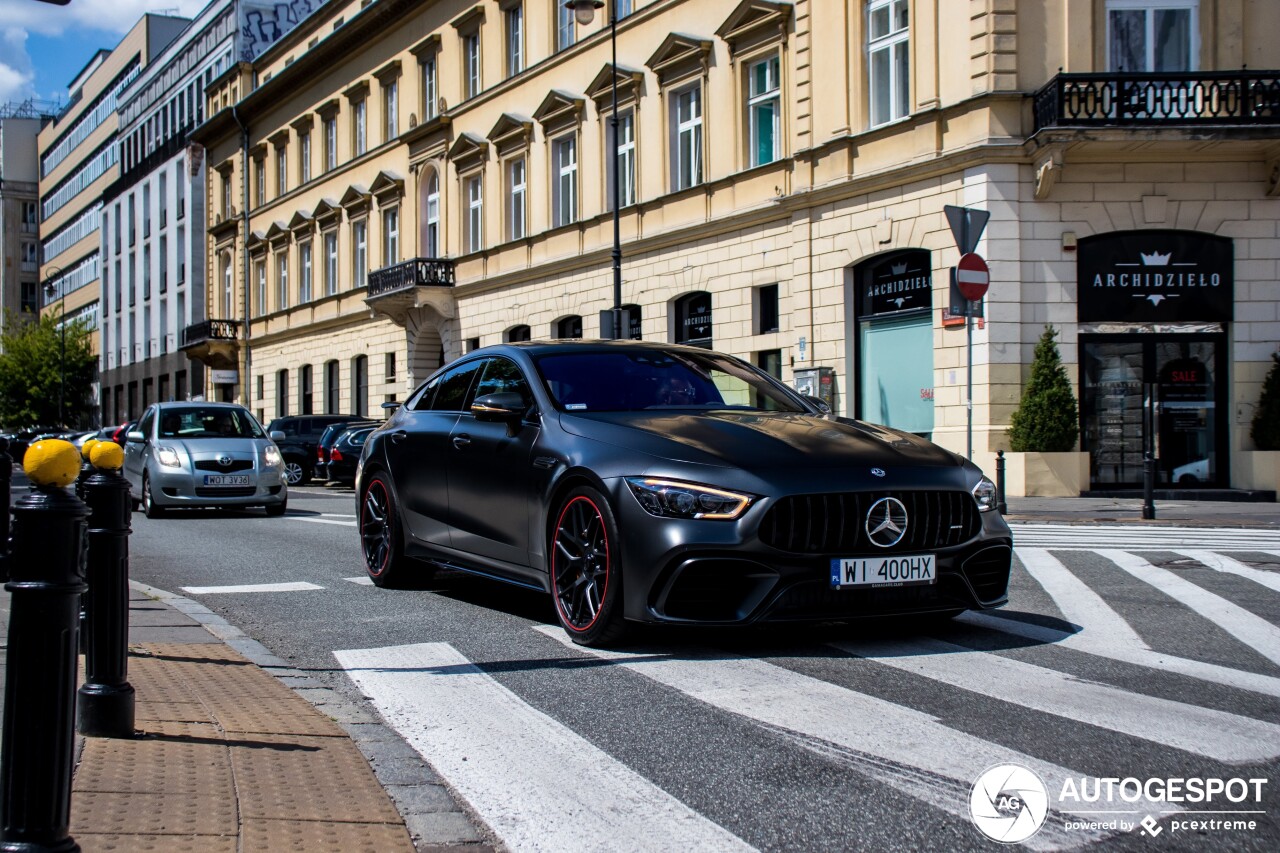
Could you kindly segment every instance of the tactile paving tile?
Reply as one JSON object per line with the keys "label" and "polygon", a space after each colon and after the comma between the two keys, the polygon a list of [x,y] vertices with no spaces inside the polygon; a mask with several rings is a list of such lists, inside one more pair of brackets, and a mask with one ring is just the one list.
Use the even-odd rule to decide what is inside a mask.
{"label": "tactile paving tile", "polygon": [[168,722],[196,724],[215,724],[215,719],[208,707],[198,702],[169,702],[149,701],[145,699],[148,694],[144,687],[139,696],[139,688],[135,684],[135,726],[140,729],[151,728],[151,723]]}
{"label": "tactile paving tile", "polygon": [[87,738],[72,789],[77,792],[103,792],[173,794],[193,794],[231,800],[236,794],[228,748],[221,732],[214,726],[186,727],[186,733],[174,734],[155,733],[151,736],[132,739]]}
{"label": "tactile paving tile", "polygon": [[318,712],[314,707],[296,695],[291,695],[257,699],[242,705],[223,705],[212,709],[219,723],[228,733],[268,733],[340,738],[346,736],[344,731],[332,720]]}
{"label": "tactile paving tile", "polygon": [[76,834],[72,835],[85,853],[164,853],[237,853],[238,845],[236,836],[208,835],[181,836],[177,835],[147,836],[132,834],[111,835],[95,833]]}
{"label": "tactile paving tile", "polygon": [[384,853],[388,851],[406,851],[412,853],[414,846],[404,824],[343,823],[324,821],[246,820],[242,830],[243,850],[300,853]]}
{"label": "tactile paving tile", "polygon": [[117,835],[237,835],[238,829],[235,798],[210,797],[198,794],[165,794],[98,792],[78,792],[73,797],[70,831],[74,838],[81,831]]}
{"label": "tactile paving tile", "polygon": [[254,747],[231,745],[231,755],[237,786],[242,791],[253,791],[257,795],[241,804],[242,817],[313,821],[360,821],[395,824],[402,820],[374,775],[365,758],[349,739],[270,735],[255,735],[261,745]]}

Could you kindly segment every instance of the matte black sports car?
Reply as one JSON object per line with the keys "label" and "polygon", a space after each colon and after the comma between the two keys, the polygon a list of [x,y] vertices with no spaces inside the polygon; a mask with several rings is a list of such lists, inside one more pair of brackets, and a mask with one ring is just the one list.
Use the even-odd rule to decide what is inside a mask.
{"label": "matte black sports car", "polygon": [[356,482],[359,528],[368,574],[380,587],[425,580],[437,566],[456,568],[551,593],[561,623],[575,641],[594,645],[618,639],[627,621],[720,624],[910,613],[950,614],[1005,604],[1012,551],[1010,530],[995,509],[995,487],[974,464],[917,436],[830,415],[819,401],[801,396],[742,360],[697,348],[632,341],[513,343],[477,350],[434,373],[365,443]]}

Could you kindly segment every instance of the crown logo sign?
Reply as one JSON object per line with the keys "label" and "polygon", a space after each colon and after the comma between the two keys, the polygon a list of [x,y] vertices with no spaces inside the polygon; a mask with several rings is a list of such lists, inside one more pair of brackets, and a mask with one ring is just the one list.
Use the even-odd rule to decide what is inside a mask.
{"label": "crown logo sign", "polygon": [[1171,253],[1160,254],[1159,252],[1154,252],[1149,254],[1145,253],[1140,253],[1141,259],[1144,266],[1168,266],[1171,257]]}
{"label": "crown logo sign", "polygon": [[900,264],[891,264],[891,270],[893,275],[901,275],[907,272],[907,263],[904,262]]}

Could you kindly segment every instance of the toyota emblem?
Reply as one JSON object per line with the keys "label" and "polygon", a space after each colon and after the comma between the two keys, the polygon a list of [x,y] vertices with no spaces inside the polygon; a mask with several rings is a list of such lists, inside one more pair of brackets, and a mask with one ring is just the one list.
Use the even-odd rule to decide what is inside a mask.
{"label": "toyota emblem", "polygon": [[882,478],[886,476],[886,472],[882,469],[878,468],[871,468],[871,474],[877,477],[881,477]]}
{"label": "toyota emblem", "polygon": [[876,501],[867,513],[865,529],[869,539],[873,545],[883,548],[891,547],[899,543],[905,535],[908,523],[908,515],[904,504],[896,498],[886,497]]}
{"label": "toyota emblem", "polygon": [[232,463],[232,458],[228,455],[222,455],[217,460],[220,465],[224,467],[229,467]]}

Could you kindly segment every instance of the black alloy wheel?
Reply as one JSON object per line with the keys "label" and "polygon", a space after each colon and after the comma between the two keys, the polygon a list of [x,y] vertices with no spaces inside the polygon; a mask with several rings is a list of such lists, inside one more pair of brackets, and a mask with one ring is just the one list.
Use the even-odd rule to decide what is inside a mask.
{"label": "black alloy wheel", "polygon": [[142,493],[141,504],[145,517],[152,519],[162,517],[165,512],[164,508],[155,503],[150,480],[148,474],[144,472],[142,482]]}
{"label": "black alloy wheel", "polygon": [[622,597],[617,528],[611,509],[602,495],[590,487],[579,487],[568,494],[561,505],[552,534],[551,551],[551,569],[556,610],[561,624],[575,643],[586,645],[602,645],[616,641],[626,632],[622,614]]}
{"label": "black alloy wheel", "polygon": [[[408,560],[404,555],[394,494],[383,474],[375,474],[370,477],[365,485],[360,504],[359,528],[366,571],[376,586],[389,588],[404,586],[408,579]],[[428,565],[414,566],[416,576],[421,580],[427,580],[432,573]]]}
{"label": "black alloy wheel", "polygon": [[311,480],[312,474],[311,466],[307,462],[296,459],[285,458],[284,463],[283,475],[288,486],[296,486],[305,485]]}

